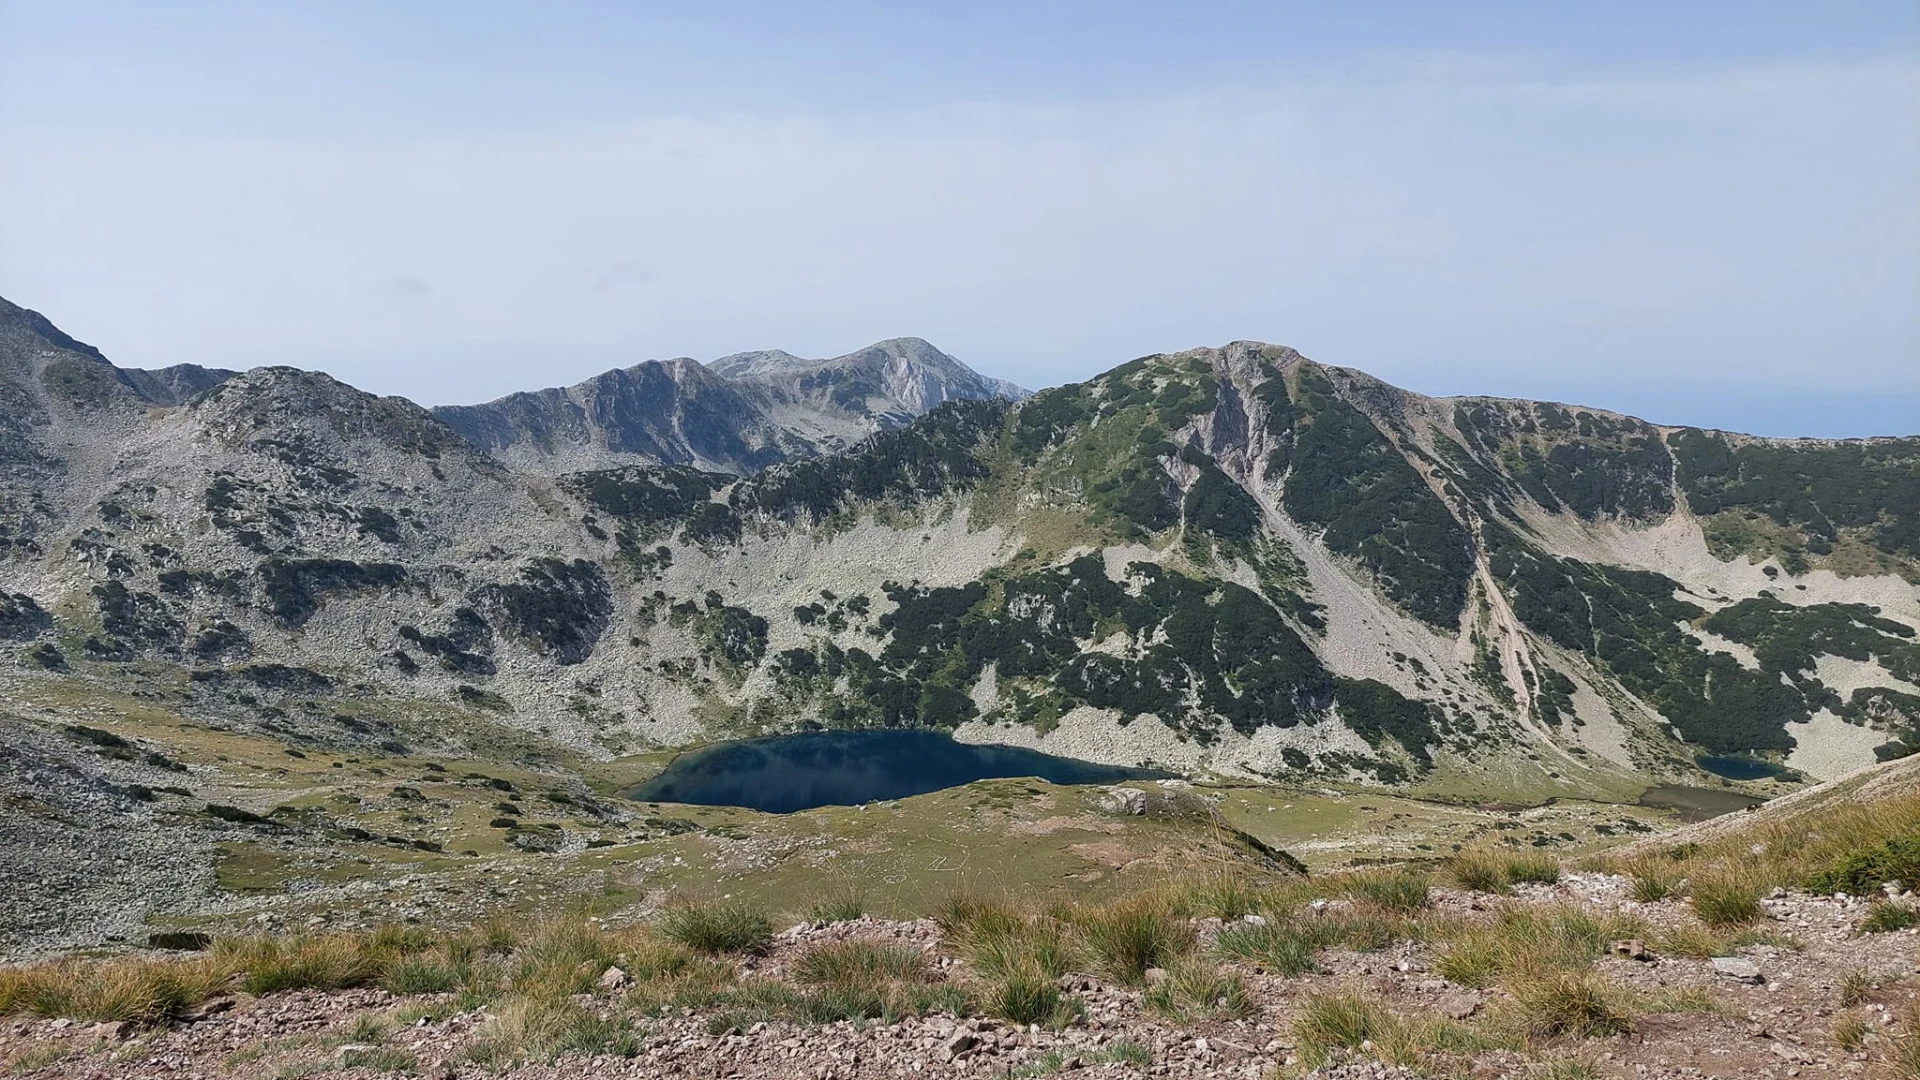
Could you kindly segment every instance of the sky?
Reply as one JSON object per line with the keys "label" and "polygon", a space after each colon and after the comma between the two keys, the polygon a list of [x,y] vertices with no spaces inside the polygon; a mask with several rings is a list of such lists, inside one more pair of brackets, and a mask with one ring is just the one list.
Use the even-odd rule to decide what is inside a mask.
{"label": "sky", "polygon": [[132,3],[0,1],[0,295],[39,311],[124,366],[294,364],[428,404],[476,402],[651,359],[772,348],[830,357],[891,336],[922,336],[984,373],[1036,387],[1081,379],[1139,355],[1245,339],[1272,341],[1425,393],[1539,397],[1769,435],[1920,434],[1920,4],[1886,3],[1215,2],[731,3]]}

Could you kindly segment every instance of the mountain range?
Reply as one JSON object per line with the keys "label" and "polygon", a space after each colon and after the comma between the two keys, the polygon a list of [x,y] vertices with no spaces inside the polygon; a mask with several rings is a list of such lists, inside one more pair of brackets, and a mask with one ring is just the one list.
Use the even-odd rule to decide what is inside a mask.
{"label": "mountain range", "polygon": [[877,431],[903,426],[946,401],[991,398],[1021,400],[1027,393],[1013,384],[981,376],[921,339],[888,340],[831,360],[807,360],[779,350],[734,354],[704,365],[692,360],[652,361],[604,373],[574,386],[515,394],[481,406],[439,406],[433,413],[474,444],[517,468],[550,474],[593,467],[657,462],[744,474],[789,459],[843,450]]}
{"label": "mountain range", "polygon": [[0,304],[0,680],[92,680],[163,700],[200,723],[370,753],[578,752],[614,756],[754,733],[817,727],[919,726],[1111,763],[1251,777],[1321,777],[1453,790],[1580,793],[1703,778],[1698,761],[1732,757],[1802,778],[1829,778],[1920,744],[1920,439],[1780,440],[1649,423],[1603,410],[1496,398],[1431,399],[1255,341],[1137,358],[1085,382],[1027,395],[909,337],[825,361],[772,352],[644,363],[565,387],[433,410],[294,368],[124,370],[28,309]]}

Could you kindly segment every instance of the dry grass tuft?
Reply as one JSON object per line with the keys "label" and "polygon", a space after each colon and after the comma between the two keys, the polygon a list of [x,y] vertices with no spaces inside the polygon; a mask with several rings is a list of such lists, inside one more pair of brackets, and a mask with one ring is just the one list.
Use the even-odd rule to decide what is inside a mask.
{"label": "dry grass tuft", "polygon": [[1847,1012],[1836,1017],[1830,1030],[1830,1037],[1836,1048],[1846,1053],[1852,1053],[1862,1049],[1873,1027],[1859,1013]]}
{"label": "dry grass tuft", "polygon": [[988,979],[1033,974],[1056,978],[1065,974],[1075,965],[1078,953],[1065,922],[1051,914],[1028,914],[1005,902],[968,897],[949,901],[938,918],[943,928],[946,946],[965,958]]}
{"label": "dry grass tuft", "polygon": [[1077,938],[1089,959],[1108,977],[1129,986],[1141,985],[1149,968],[1164,967],[1193,948],[1196,934],[1190,922],[1178,912],[1176,907],[1159,896],[1149,895],[1124,899],[1107,905],[1075,907],[1069,915]]}
{"label": "dry grass tuft", "polygon": [[535,996],[515,996],[496,1006],[493,1017],[480,1028],[466,1052],[471,1061],[499,1071],[526,1062],[549,1062],[570,1050],[593,1055],[635,1056],[640,1048],[640,1036],[631,1021],[619,1016],[605,1016],[570,999]]}
{"label": "dry grass tuft", "polygon": [[1196,917],[1211,917],[1230,922],[1262,911],[1269,903],[1268,892],[1246,874],[1220,868],[1200,873],[1191,881],[1171,891],[1170,902],[1177,911]]}
{"label": "dry grass tuft", "polygon": [[1424,909],[1429,903],[1430,883],[1427,874],[1411,868],[1399,867],[1390,869],[1349,873],[1331,880],[1340,893],[1356,903],[1379,912],[1409,914]]}
{"label": "dry grass tuft", "polygon": [[1920,906],[1901,904],[1882,900],[1873,903],[1862,925],[1862,931],[1868,933],[1880,933],[1891,932],[1920,926]]}
{"label": "dry grass tuft", "polygon": [[1612,940],[1647,936],[1647,925],[1637,918],[1612,912],[1596,912],[1577,904],[1511,905],[1502,910],[1491,924],[1468,928],[1456,936],[1438,958],[1435,970],[1448,979],[1466,986],[1484,987],[1509,974],[1539,971],[1584,970],[1603,954]]}
{"label": "dry grass tuft", "polygon": [[1595,1038],[1627,1033],[1634,1029],[1634,1008],[1626,992],[1589,972],[1561,969],[1533,970],[1509,980],[1510,1005],[1517,1027],[1530,1036],[1547,1037]]}
{"label": "dry grass tuft", "polygon": [[809,948],[797,958],[793,966],[794,977],[801,982],[814,985],[855,982],[898,981],[922,981],[929,971],[925,955],[915,948],[857,939],[823,942]]}
{"label": "dry grass tuft", "polygon": [[224,986],[230,970],[209,957],[187,960],[121,960],[104,964],[72,960],[0,972],[0,1015],[18,1012],[93,1021],[129,1021],[145,1024],[161,1024],[177,1019]]}
{"label": "dry grass tuft", "polygon": [[1437,1061],[1449,1058],[1464,1060],[1466,1055],[1511,1044],[1492,1034],[1444,1019],[1400,1016],[1376,999],[1346,993],[1310,996],[1301,1003],[1290,1029],[1304,1068],[1312,1070],[1326,1068],[1345,1056],[1369,1054],[1381,1061],[1424,1071]]}
{"label": "dry grass tuft", "polygon": [[1166,971],[1166,976],[1143,995],[1143,1004],[1149,1009],[1177,1022],[1241,1019],[1251,1014],[1253,1005],[1245,984],[1237,974],[1225,971],[1204,956],[1188,955],[1174,962]]}
{"label": "dry grass tuft", "polygon": [[256,937],[221,941],[214,951],[214,962],[242,974],[240,988],[248,993],[258,995],[302,989],[333,990],[368,985],[378,980],[383,960],[399,953],[377,950],[372,939],[343,934],[314,936],[301,934],[287,937]]}
{"label": "dry grass tuft", "polygon": [[1654,903],[1667,899],[1679,891],[1685,880],[1677,861],[1667,856],[1658,854],[1640,856],[1615,863],[1612,867],[1614,871],[1630,878],[1633,884],[1632,895],[1637,902]]}
{"label": "dry grass tuft", "polygon": [[1865,1002],[1872,987],[1871,981],[1864,971],[1855,970],[1850,972],[1842,979],[1838,995],[1838,1003],[1843,1008],[1850,1008]]}
{"label": "dry grass tuft", "polygon": [[1764,917],[1759,901],[1765,886],[1753,876],[1745,873],[1722,871],[1694,879],[1689,888],[1689,901],[1697,917],[1706,925],[1712,927],[1740,926],[1755,922]]}
{"label": "dry grass tuft", "polygon": [[1630,856],[1603,858],[1600,863],[1618,872],[1632,874],[1635,867],[1651,868],[1664,858],[1671,881],[1731,878],[1757,890],[1780,887],[1820,890],[1844,887],[1836,882],[1860,882],[1847,891],[1861,894],[1882,884],[1900,851],[1919,851],[1920,790],[1859,800],[1850,789],[1844,787],[1753,821],[1731,820],[1717,828],[1710,824],[1706,836],[1697,842],[1661,848],[1641,844]]}
{"label": "dry grass tuft", "polygon": [[1912,1080],[1920,1075],[1920,1003],[1910,1003],[1901,1011],[1898,1031],[1884,1032],[1873,1040],[1875,1044],[1871,1057],[1874,1080]]}

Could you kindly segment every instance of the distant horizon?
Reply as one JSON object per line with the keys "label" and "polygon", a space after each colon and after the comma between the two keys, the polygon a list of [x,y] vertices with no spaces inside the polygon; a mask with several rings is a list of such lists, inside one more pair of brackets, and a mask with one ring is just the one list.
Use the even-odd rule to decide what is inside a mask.
{"label": "distant horizon", "polygon": [[[1778,414],[1789,401],[1801,412],[1817,417],[1877,415],[1906,418],[1910,429],[1852,430],[1830,425],[1815,431],[1769,431],[1723,422],[1708,422],[1679,417],[1680,412],[1710,399],[1724,403],[1730,398],[1724,387],[1697,385],[1682,390],[1677,401],[1648,401],[1647,408],[1623,407],[1588,398],[1566,398],[1515,392],[1464,389],[1438,392],[1387,378],[1358,365],[1317,357],[1304,350],[1295,350],[1314,363],[1357,370],[1395,386],[1433,399],[1498,398],[1543,402],[1626,415],[1664,427],[1694,427],[1769,438],[1856,439],[1920,437],[1920,391],[1908,393],[1864,391],[1853,394],[1797,390],[1774,396],[1747,391],[1745,408],[1736,408],[1733,414],[1760,417]],[[365,392],[400,397],[428,409],[484,404],[515,394],[575,386],[611,371],[687,359],[706,366],[735,355],[779,351],[803,360],[827,362],[891,340],[921,340],[983,376],[1003,378],[943,349],[938,342],[919,335],[900,334],[875,339],[845,351],[817,357],[778,347],[735,349],[707,358],[686,355],[653,357],[605,368],[569,382],[525,386],[483,399],[427,402],[411,394],[388,394],[345,378],[325,368],[288,364],[266,364],[253,367],[292,367],[328,375]],[[1117,359],[1087,377],[1037,386],[1005,378],[1030,393],[1087,380],[1145,353]],[[43,311],[23,303],[80,343],[99,348]],[[119,362],[106,349],[99,350],[112,364],[123,369],[153,371],[176,365],[146,366]],[[232,368],[216,364],[201,364],[207,368],[243,372],[252,368]],[[1220,348],[1227,342],[1188,348]],[[1291,348],[1284,342],[1261,343]],[[1250,338],[1234,338],[1229,341],[1256,341]],[[1596,387],[1596,397],[1608,396]]]}

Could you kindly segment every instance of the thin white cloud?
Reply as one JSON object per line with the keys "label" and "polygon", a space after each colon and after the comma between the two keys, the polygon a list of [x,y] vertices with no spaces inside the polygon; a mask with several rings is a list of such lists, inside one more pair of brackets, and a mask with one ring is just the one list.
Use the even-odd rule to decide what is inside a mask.
{"label": "thin white cloud", "polygon": [[[1695,79],[1568,83],[1499,80],[1482,71],[1397,82],[1314,81],[1273,89],[1101,106],[993,105],[835,117],[687,116],[560,133],[421,140],[219,140],[17,131],[0,191],[0,293],[36,307],[123,363],[296,364],[321,367],[369,389],[434,401],[479,399],[650,357],[774,347],[827,356],[885,336],[921,334],[985,370],[1034,385],[1080,376],[1144,352],[1260,336],[1428,389],[1497,391],[1547,370],[1653,378],[1667,371],[1780,385],[1920,388],[1920,123],[1920,62],[1901,58],[1827,67],[1774,68]],[[417,282],[432,303],[398,304],[367,293],[365,281]]]}
{"label": "thin white cloud", "polygon": [[431,296],[433,292],[432,286],[426,281],[417,277],[401,276],[387,279],[379,283],[378,290],[387,295],[413,299],[425,298]]}
{"label": "thin white cloud", "polygon": [[643,284],[652,280],[652,272],[638,260],[622,259],[605,266],[592,275],[589,286],[591,292],[602,293],[634,285]]}

